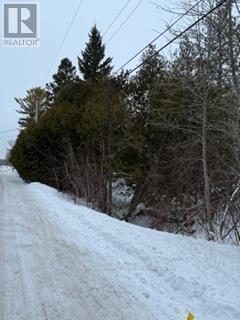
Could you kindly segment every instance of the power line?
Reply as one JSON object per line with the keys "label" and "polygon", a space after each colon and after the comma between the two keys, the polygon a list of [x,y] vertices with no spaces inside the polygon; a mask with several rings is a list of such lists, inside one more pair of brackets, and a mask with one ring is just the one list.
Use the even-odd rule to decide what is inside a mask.
{"label": "power line", "polygon": [[1,131],[0,134],[5,134],[13,132],[18,131],[18,129],[13,129],[9,130]]}
{"label": "power line", "polygon": [[107,42],[106,44],[109,44],[112,40],[122,28],[127,22],[135,12],[142,3],[145,0],[140,0],[137,5],[131,12],[127,17],[122,23],[119,27],[114,33],[111,37]]}
{"label": "power line", "polygon": [[199,1],[183,14],[170,25],[161,33],[156,37],[149,43],[143,48],[139,51],[120,68],[115,72],[117,73],[127,65],[131,62],[137,57],[152,44],[155,42],[166,33],[181,20],[187,15],[198,5],[202,2],[204,2],[203,0],[199,0]]}
{"label": "power line", "polygon": [[52,69],[59,54],[61,50],[62,49],[66,39],[67,39],[67,37],[70,32],[74,22],[84,1],[85,0],[81,0],[73,16],[68,28],[67,29],[62,41],[58,49],[50,66],[45,78],[44,85],[47,80],[48,77]]}
{"label": "power line", "polygon": [[110,29],[115,23],[127,7],[128,5],[131,1],[132,0],[128,0],[117,15],[113,20],[107,29],[104,31],[103,36],[104,37]]}
{"label": "power line", "polygon": [[[223,0],[220,2],[214,7],[200,18],[197,20],[183,31],[181,32],[166,44],[157,51],[147,59],[141,63],[136,67],[129,72],[129,76],[130,75],[142,66],[149,60],[151,59],[158,54],[175,41],[191,29],[201,21],[205,19],[206,17],[212,13],[221,6],[229,0]],[[121,67],[120,69],[122,69]]]}

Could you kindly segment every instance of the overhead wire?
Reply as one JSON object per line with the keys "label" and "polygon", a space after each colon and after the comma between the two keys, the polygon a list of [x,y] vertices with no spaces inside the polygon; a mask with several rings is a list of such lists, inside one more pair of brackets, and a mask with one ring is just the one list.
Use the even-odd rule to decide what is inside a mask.
{"label": "overhead wire", "polygon": [[18,131],[17,127],[16,129],[12,129],[3,131],[0,131],[0,134],[5,134],[13,132]]}
{"label": "overhead wire", "polygon": [[140,6],[143,2],[145,0],[140,0],[137,5],[135,8],[134,6],[134,8],[127,17],[121,24],[119,27],[110,38],[107,42],[106,44],[108,45],[119,32],[132,16]]}
{"label": "overhead wire", "polygon": [[[217,9],[219,8],[229,0],[222,0],[215,6],[206,13],[202,15],[202,16],[189,26],[181,32],[178,34],[166,44],[145,60],[142,62],[129,72],[129,76],[130,75],[145,64],[146,64],[148,60],[150,60],[155,56],[157,55],[166,48],[179,38],[181,37],[190,30],[201,21],[203,20],[211,14]],[[120,71],[122,68],[121,66]],[[146,45],[149,46],[149,45],[150,44]]]}
{"label": "overhead wire", "polygon": [[181,20],[200,4],[204,0],[199,0],[189,9],[183,14],[179,17],[172,23],[162,32],[157,36],[150,42],[140,50],[131,58],[119,68],[116,72],[117,73],[126,66],[130,63],[144,51],[152,44],[156,42],[158,39],[164,35]]}
{"label": "overhead wire", "polygon": [[132,0],[127,0],[127,1],[116,16],[111,23],[106,29],[103,33],[103,37],[105,36],[115,23],[121,15],[125,10],[131,1]]}
{"label": "overhead wire", "polygon": [[47,80],[49,75],[50,74],[53,67],[57,59],[59,54],[62,49],[65,42],[69,34],[77,16],[79,12],[81,7],[82,7],[84,0],[81,0],[77,8],[76,9],[74,14],[69,25],[61,42],[54,57],[52,62],[51,63],[47,73],[45,77],[44,83],[44,85]]}

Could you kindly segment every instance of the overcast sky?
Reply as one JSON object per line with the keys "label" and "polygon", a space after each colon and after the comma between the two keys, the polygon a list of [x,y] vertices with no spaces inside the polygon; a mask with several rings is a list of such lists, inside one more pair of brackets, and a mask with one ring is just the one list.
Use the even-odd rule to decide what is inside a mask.
{"label": "overcast sky", "polygon": [[[14,97],[24,97],[27,89],[37,86],[44,86],[47,73],[72,18],[79,4],[80,0],[40,0],[40,11],[41,43],[39,48],[6,48],[0,47],[0,82],[1,86],[0,97],[0,132],[18,128],[18,114],[16,113],[17,105],[14,101]],[[119,67],[139,50],[154,38],[157,34],[155,30],[162,31],[168,21],[175,18],[159,10],[149,0],[144,0],[134,14],[111,42],[106,46],[106,54],[112,56],[115,69]],[[76,66],[77,64],[77,57],[84,48],[87,40],[90,28],[96,23],[101,32],[104,32],[117,14],[127,1],[125,0],[85,0],[80,10],[49,77],[47,81],[51,80],[51,75],[55,72],[59,63],[62,58],[67,57],[71,59]],[[109,31],[103,40],[107,41],[139,2],[139,0],[131,0],[128,6],[119,19]],[[0,133],[0,158],[5,156],[8,141],[14,140],[17,134],[17,131],[9,133]],[[171,4],[166,0],[155,0],[165,7]],[[167,40],[163,38],[156,43],[158,47],[164,44]],[[15,3],[24,3],[32,1],[17,1]],[[136,60],[130,66],[135,66],[138,61]],[[1,17],[2,15],[2,4],[1,6]]]}

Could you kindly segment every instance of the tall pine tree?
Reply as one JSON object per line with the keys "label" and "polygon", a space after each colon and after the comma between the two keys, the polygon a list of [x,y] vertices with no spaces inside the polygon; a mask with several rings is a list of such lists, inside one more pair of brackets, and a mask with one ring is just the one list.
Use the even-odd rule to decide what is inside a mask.
{"label": "tall pine tree", "polygon": [[89,80],[95,82],[109,75],[113,67],[111,66],[112,58],[109,57],[104,60],[105,56],[105,46],[102,42],[102,38],[95,24],[89,35],[89,41],[86,45],[85,51],[82,51],[82,58],[78,57],[79,70],[83,76],[84,80]]}
{"label": "tall pine tree", "polygon": [[47,102],[49,106],[51,106],[60,92],[65,86],[69,84],[77,81],[78,79],[76,72],[76,68],[68,58],[64,58],[59,65],[57,73],[53,75],[53,81],[46,85],[47,93]]}

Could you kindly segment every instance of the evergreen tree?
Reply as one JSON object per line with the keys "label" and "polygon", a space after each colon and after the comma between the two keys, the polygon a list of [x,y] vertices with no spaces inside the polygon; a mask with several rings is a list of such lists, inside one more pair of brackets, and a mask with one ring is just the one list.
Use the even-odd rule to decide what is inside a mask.
{"label": "evergreen tree", "polygon": [[158,80],[163,79],[166,74],[166,63],[164,58],[161,54],[157,52],[156,46],[152,43],[145,52],[144,51],[141,58],[141,62],[144,63],[140,69],[137,75],[139,79],[139,83],[140,82],[145,86],[146,90],[151,89]]}
{"label": "evergreen tree", "polygon": [[112,69],[111,63],[113,59],[109,57],[104,60],[105,56],[105,46],[102,42],[102,38],[96,26],[94,26],[91,31],[89,35],[89,41],[86,45],[85,51],[82,51],[82,58],[78,58],[79,70],[83,76],[84,80],[89,80],[95,82],[100,78],[105,77],[109,75]]}
{"label": "evergreen tree", "polygon": [[30,124],[37,120],[36,117],[41,118],[41,117],[44,113],[46,109],[46,91],[40,87],[36,87],[27,91],[27,96],[24,98],[15,98],[15,101],[19,104],[20,108],[20,109],[16,111],[20,114],[21,114],[25,116],[18,121],[18,122],[21,128],[24,129]]}
{"label": "evergreen tree", "polygon": [[59,65],[57,73],[53,75],[53,81],[46,85],[47,91],[47,102],[50,107],[53,103],[54,103],[56,98],[62,89],[67,85],[78,81],[78,78],[76,72],[76,68],[68,58],[64,58]]}
{"label": "evergreen tree", "polygon": [[144,63],[136,74],[131,80],[130,88],[131,92],[131,100],[132,110],[135,115],[137,121],[141,121],[146,122],[146,117],[150,110],[150,100],[151,92],[156,84],[162,81],[167,76],[166,63],[163,57],[159,54],[157,54],[155,45],[150,45],[146,51],[143,54],[141,58],[141,63]]}

